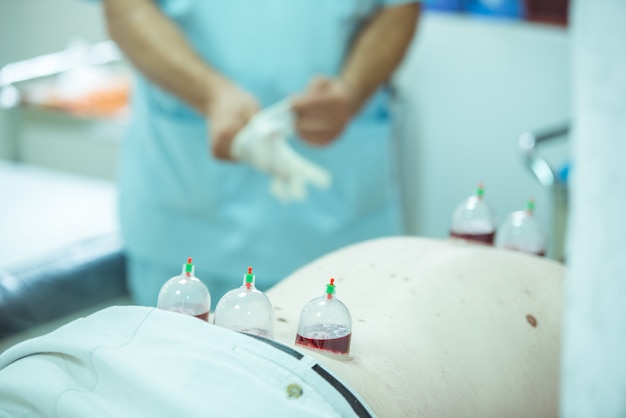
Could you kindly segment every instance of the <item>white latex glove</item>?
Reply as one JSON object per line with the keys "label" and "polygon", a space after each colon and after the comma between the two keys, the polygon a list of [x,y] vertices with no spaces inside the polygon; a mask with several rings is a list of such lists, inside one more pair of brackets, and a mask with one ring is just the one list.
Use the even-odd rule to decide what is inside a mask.
{"label": "white latex glove", "polygon": [[288,143],[288,138],[294,134],[294,115],[287,100],[283,100],[258,113],[248,123],[236,136],[232,143],[230,152],[233,159],[250,165],[273,176],[270,186],[270,193],[284,203],[297,200],[304,200],[307,195],[307,187],[309,183],[321,188],[327,188],[331,182],[331,177],[328,171],[297,154]]}

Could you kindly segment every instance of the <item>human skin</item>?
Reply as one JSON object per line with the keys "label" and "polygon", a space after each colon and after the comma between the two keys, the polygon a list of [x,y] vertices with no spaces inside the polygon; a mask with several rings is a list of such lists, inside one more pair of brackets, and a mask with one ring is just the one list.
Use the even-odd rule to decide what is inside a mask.
{"label": "human skin", "polygon": [[421,9],[419,2],[385,8],[377,11],[357,34],[340,75],[335,78],[319,76],[313,79],[305,91],[291,99],[292,106],[297,116],[296,127],[300,137],[311,144],[325,145],[336,139],[343,131],[349,122],[358,112],[375,90],[387,82],[404,57],[415,33]]}
{"label": "human skin", "polygon": [[211,139],[210,148],[213,155],[221,160],[230,158],[230,143],[236,134],[260,108],[256,98],[216,71],[194,51],[181,31],[158,9],[153,0],[105,0],[104,5],[108,32],[132,63],[148,78],[153,82],[177,96],[211,121],[209,135]]}
{"label": "human skin", "polygon": [[[132,63],[150,80],[180,98],[211,121],[209,134],[211,152],[218,159],[231,160],[230,146],[236,134],[260,108],[255,97],[215,70],[212,66],[197,55],[178,28],[158,9],[153,0],[105,0],[104,5],[108,32]],[[419,13],[419,6],[412,4],[386,8],[376,13],[359,33],[341,74],[338,78],[316,77],[303,93],[294,97],[292,102],[296,115],[296,127],[303,139],[312,144],[323,145],[335,140],[374,90],[388,79],[402,59],[413,36]]]}
{"label": "human skin", "polygon": [[[276,340],[314,357],[360,394],[380,417],[423,416],[472,416],[479,417],[558,416],[558,385],[563,265],[545,258],[489,247],[413,237],[400,237],[374,240],[351,246],[327,255],[298,270],[267,292],[276,313]],[[335,277],[336,295],[351,311],[353,329],[349,361],[294,345],[300,310],[311,299],[323,295],[330,277]],[[262,272],[258,272],[257,283],[262,282]]]}

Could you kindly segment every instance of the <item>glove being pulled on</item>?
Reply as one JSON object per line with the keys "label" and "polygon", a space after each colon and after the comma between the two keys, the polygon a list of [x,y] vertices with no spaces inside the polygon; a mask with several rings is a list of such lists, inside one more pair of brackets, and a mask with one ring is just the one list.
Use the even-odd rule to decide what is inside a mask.
{"label": "glove being pulled on", "polygon": [[307,195],[307,187],[309,183],[321,188],[327,188],[331,182],[331,176],[328,171],[306,159],[294,151],[288,143],[288,138],[294,134],[294,116],[288,101],[283,100],[256,114],[248,123],[235,137],[232,143],[230,151],[233,159],[239,162],[246,163],[272,176],[272,181],[270,185],[270,193],[284,203],[305,199]]}

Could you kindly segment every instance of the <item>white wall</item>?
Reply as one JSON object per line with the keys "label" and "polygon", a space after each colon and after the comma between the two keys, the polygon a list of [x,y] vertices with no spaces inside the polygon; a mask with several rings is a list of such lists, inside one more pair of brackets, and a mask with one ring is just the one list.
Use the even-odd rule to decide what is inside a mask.
{"label": "white wall", "polygon": [[[9,63],[23,60],[65,49],[73,39],[80,38],[89,42],[98,42],[107,38],[100,2],[87,0],[0,0],[0,68]],[[16,136],[23,137],[25,125],[29,122],[28,114],[18,123],[17,118],[23,116],[14,111],[0,109],[0,158],[5,158],[15,152],[13,140]],[[63,155],[64,150],[51,141],[47,141],[37,152],[49,160],[58,155]],[[113,171],[107,167],[90,171],[103,176]],[[73,130],[71,125],[63,134],[71,138]],[[25,147],[32,149],[39,146],[26,144]],[[65,165],[62,160],[51,165]],[[58,122],[55,126],[57,133],[61,129]],[[88,161],[81,166],[92,167]],[[43,124],[41,129],[47,129]],[[74,166],[80,160],[75,160]],[[42,159],[36,158],[37,163]],[[75,142],[71,145],[76,146]]]}
{"label": "white wall", "polygon": [[[406,104],[403,139],[403,170],[406,187],[407,222],[411,233],[441,238],[448,235],[452,212],[458,203],[474,192],[479,181],[485,183],[485,196],[494,206],[501,221],[510,211],[522,209],[530,196],[536,199],[536,215],[546,228],[550,228],[552,211],[550,191],[540,186],[522,164],[516,142],[521,133],[568,120],[570,114],[569,67],[569,43],[566,29],[511,21],[489,20],[431,13],[424,18],[411,52],[397,77]],[[566,149],[568,141],[562,141]]]}
{"label": "white wall", "polygon": [[0,0],[0,67],[10,62],[31,58],[35,56],[64,49],[71,39],[77,36],[92,42],[100,41],[106,38],[106,33],[100,2],[85,0]]}

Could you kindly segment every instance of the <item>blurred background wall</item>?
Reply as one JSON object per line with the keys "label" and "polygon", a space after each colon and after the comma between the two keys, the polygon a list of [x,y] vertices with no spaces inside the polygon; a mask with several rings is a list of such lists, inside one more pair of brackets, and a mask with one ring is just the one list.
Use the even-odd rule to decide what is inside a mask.
{"label": "blurred background wall", "polygon": [[66,47],[72,38],[79,37],[92,42],[100,41],[107,38],[99,2],[83,0],[0,0],[0,67],[10,62],[31,58],[38,55],[58,51]]}
{"label": "blurred background wall", "polygon": [[[492,203],[501,222],[510,211],[523,209],[528,197],[535,197],[537,215],[546,229],[552,226],[552,204],[551,191],[541,186],[522,162],[518,139],[522,133],[551,127],[570,120],[569,43],[566,27],[452,14],[427,13],[410,54],[397,76],[403,109],[400,142],[403,150],[401,163],[406,195],[407,222],[410,230],[420,235],[442,237],[447,236],[452,211],[460,201],[473,192],[480,181],[485,184],[485,198]],[[567,141],[560,141],[541,150],[556,168],[567,160]]]}

